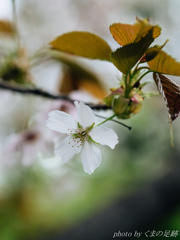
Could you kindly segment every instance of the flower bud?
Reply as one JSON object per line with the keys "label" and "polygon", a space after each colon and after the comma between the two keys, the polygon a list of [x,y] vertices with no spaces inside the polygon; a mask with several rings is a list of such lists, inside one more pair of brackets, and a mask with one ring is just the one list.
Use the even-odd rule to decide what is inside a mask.
{"label": "flower bud", "polygon": [[142,106],[143,97],[139,94],[137,93],[133,93],[133,96],[131,98],[131,102],[129,108],[129,112],[134,113],[132,114],[136,114],[141,110]]}
{"label": "flower bud", "polygon": [[118,115],[122,114],[124,112],[128,106],[130,100],[126,98],[123,96],[119,96],[118,98],[114,98],[113,109],[114,113],[116,113]]}
{"label": "flower bud", "polygon": [[111,89],[111,94],[109,95],[105,98],[104,99],[103,101],[105,102],[107,106],[112,106],[113,102],[114,102],[114,98],[117,96],[123,96],[124,94],[124,89],[120,88],[111,88],[110,91]]}
{"label": "flower bud", "polygon": [[143,97],[142,96],[142,92],[140,91],[136,92],[135,89],[132,89],[131,93],[130,93],[128,98],[125,97],[124,91],[123,87],[121,87],[119,88],[114,89],[116,88],[111,89],[111,94],[104,99],[104,101],[107,105],[108,106],[112,106],[112,108],[115,114],[116,114],[118,118],[125,119],[129,118],[134,114],[136,114],[141,110],[142,106]]}

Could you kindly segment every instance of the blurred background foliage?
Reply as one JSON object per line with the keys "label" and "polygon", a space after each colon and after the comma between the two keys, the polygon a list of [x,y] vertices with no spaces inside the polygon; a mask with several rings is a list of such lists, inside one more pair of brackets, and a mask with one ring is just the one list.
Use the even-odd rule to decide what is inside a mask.
{"label": "blurred background foliage", "polygon": [[[57,135],[52,135],[46,128],[45,123],[48,111],[55,109],[62,110],[73,114],[74,108],[61,101],[55,101],[32,96],[23,96],[17,93],[8,92],[0,89],[0,147],[1,151],[0,158],[1,163],[0,170],[0,239],[5,240],[34,239],[49,231],[63,231],[90,218],[110,205],[117,199],[122,198],[161,178],[174,168],[179,161],[180,149],[179,119],[173,122],[174,142],[175,148],[170,147],[169,125],[166,108],[162,97],[156,96],[145,100],[141,112],[131,119],[122,121],[132,127],[131,131],[115,123],[109,122],[105,125],[112,127],[117,133],[119,137],[119,143],[113,151],[102,147],[103,160],[100,167],[90,176],[84,173],[78,155],[67,164],[63,164],[60,159],[54,156],[53,148],[60,140]],[[55,94],[62,92],[69,93],[72,98],[89,102],[97,102],[109,93],[109,87],[118,87],[118,80],[121,76],[120,72],[110,63],[66,56],[43,58],[36,61],[37,54],[33,58],[33,54],[57,36],[69,31],[77,30],[94,32],[106,40],[114,51],[118,46],[109,32],[109,25],[115,22],[134,24],[135,16],[149,18],[155,23],[162,27],[162,34],[155,43],[160,44],[169,37],[170,40],[164,49],[180,62],[179,31],[180,18],[179,13],[180,1],[157,0],[86,0],[50,0],[39,1],[31,0],[17,0],[17,21],[23,50],[19,56],[28,59],[25,67],[28,71],[27,83],[21,82],[22,71],[16,82],[38,87]],[[180,229],[180,211],[178,210],[158,225],[161,230],[171,228]],[[12,17],[11,1],[1,1],[2,11],[0,15],[4,19],[11,21]],[[1,49],[13,49],[13,43],[2,36]],[[151,81],[144,91],[157,91],[150,74],[144,79]],[[104,116],[110,116],[110,111],[98,111],[97,114]],[[179,84],[179,78],[171,77]],[[0,70],[1,77],[10,75],[2,75]]]}

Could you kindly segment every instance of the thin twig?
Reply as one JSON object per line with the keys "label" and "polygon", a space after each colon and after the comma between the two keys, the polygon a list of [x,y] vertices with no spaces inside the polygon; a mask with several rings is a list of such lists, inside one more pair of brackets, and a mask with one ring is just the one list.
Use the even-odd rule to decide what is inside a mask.
{"label": "thin twig", "polygon": [[[1,81],[0,84],[0,89],[2,89],[6,90],[23,94],[28,94],[37,96],[52,99],[59,99],[67,101],[72,103],[73,105],[74,101],[74,100],[68,97],[68,95],[63,94],[59,95],[55,95],[40,89],[36,88],[25,88],[17,86],[10,84],[5,83]],[[108,105],[101,104],[85,103],[93,109],[96,110],[107,110],[112,108],[107,106]]]}

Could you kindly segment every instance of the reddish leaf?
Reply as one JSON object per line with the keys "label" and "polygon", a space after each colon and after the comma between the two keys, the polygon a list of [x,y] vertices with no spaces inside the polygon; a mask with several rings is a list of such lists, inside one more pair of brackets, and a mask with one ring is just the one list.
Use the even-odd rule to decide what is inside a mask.
{"label": "reddish leaf", "polygon": [[180,110],[180,87],[174,82],[163,75],[162,74],[154,73],[153,72],[153,77],[157,86],[159,93],[162,94],[163,97],[166,104],[167,109],[169,113],[170,117],[172,121],[176,119],[178,117]]}

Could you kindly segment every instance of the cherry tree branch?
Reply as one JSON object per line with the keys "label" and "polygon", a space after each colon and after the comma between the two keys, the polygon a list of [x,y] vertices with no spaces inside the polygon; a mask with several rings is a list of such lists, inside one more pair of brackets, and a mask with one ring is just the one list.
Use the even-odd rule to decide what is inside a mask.
{"label": "cherry tree branch", "polygon": [[[28,94],[37,96],[50,99],[54,99],[55,100],[59,99],[70,102],[73,104],[74,104],[74,100],[68,97],[68,95],[63,94],[59,95],[55,95],[41,89],[35,88],[27,88],[16,86],[12,84],[8,84],[1,81],[0,84],[0,89],[2,89],[14,92],[20,93],[25,95]],[[96,110],[107,110],[112,108],[107,106],[108,105],[101,104],[85,103],[93,109]]]}

